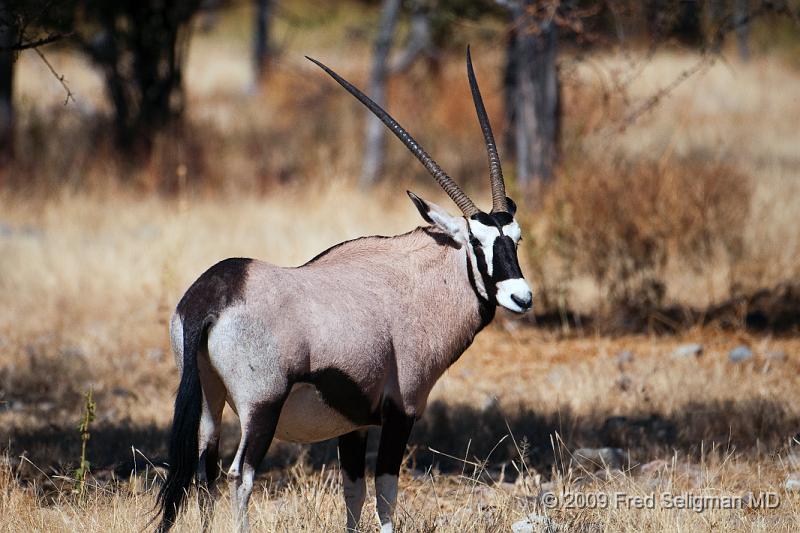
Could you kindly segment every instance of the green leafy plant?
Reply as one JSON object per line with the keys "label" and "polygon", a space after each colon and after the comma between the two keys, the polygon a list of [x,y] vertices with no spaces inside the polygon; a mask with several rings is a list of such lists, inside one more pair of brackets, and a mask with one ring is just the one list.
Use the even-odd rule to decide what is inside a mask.
{"label": "green leafy plant", "polygon": [[75,491],[81,498],[85,492],[85,482],[90,470],[90,462],[87,460],[86,455],[88,442],[91,436],[90,431],[90,427],[95,418],[96,403],[93,398],[93,392],[91,388],[85,394],[84,409],[82,417],[78,427],[80,433],[81,443],[81,451],[79,465],[74,473],[74,477],[77,482],[77,486]]}

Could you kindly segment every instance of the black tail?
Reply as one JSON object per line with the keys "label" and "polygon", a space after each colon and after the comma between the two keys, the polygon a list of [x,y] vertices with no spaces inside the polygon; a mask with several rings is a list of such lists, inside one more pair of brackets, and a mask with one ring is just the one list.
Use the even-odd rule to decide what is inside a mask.
{"label": "black tail", "polygon": [[202,389],[198,371],[197,356],[201,343],[204,339],[207,325],[205,321],[196,320],[196,317],[186,316],[183,325],[183,365],[182,374],[174,406],[174,414],[169,446],[169,469],[166,479],[159,492],[157,502],[161,516],[161,523],[156,531],[167,532],[173,525],[186,495],[186,491],[194,479],[198,464],[198,436],[202,406]]}

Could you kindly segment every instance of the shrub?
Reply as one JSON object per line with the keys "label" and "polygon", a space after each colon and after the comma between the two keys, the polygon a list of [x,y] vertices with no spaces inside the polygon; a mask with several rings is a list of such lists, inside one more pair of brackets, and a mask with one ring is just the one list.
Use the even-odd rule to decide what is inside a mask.
{"label": "shrub", "polygon": [[742,255],[742,235],[750,204],[749,177],[722,162],[693,159],[665,163],[648,161],[635,162],[618,160],[612,163],[589,161],[568,169],[550,189],[544,206],[547,222],[545,240],[567,270],[566,276],[590,275],[605,293],[605,301],[614,306],[651,308],[663,304],[667,291],[665,270],[670,263],[699,271],[721,256],[734,261]]}

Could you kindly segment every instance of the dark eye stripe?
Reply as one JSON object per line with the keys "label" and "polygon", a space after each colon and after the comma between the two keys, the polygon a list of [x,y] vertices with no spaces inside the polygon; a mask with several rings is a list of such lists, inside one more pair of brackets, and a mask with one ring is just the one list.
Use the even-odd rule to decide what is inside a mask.
{"label": "dark eye stripe", "polygon": [[522,274],[520,269],[516,252],[516,243],[509,237],[504,235],[503,237],[495,240],[493,248],[493,278],[498,281],[514,278],[521,278]]}

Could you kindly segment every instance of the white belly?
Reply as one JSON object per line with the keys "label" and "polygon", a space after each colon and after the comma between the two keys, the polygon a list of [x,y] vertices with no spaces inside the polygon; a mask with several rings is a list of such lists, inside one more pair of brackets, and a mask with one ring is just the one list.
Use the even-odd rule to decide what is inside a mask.
{"label": "white belly", "polygon": [[353,431],[358,427],[346,418],[326,404],[317,390],[313,385],[306,383],[300,383],[294,385],[282,409],[276,430],[275,437],[283,441],[303,443],[316,442],[329,439]]}

